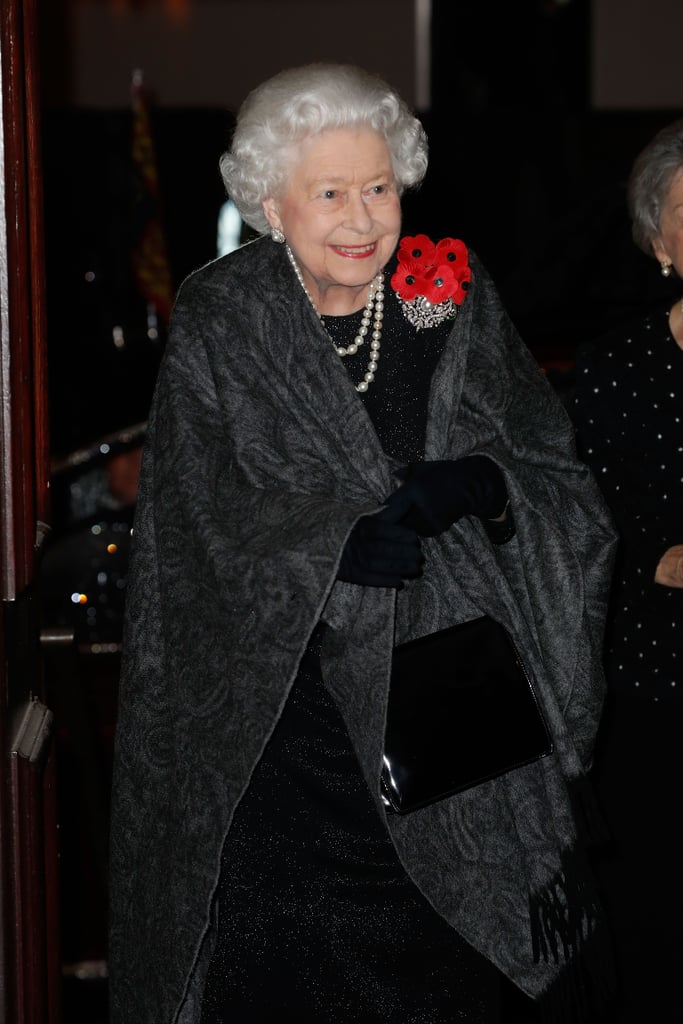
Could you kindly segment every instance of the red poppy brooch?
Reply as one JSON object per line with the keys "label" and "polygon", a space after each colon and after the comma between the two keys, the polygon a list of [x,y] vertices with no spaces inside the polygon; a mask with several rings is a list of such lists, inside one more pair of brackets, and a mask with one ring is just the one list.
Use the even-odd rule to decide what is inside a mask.
{"label": "red poppy brooch", "polygon": [[398,266],[391,279],[391,284],[396,294],[405,317],[417,330],[433,327],[455,316],[465,297],[471,274],[466,245],[459,239],[445,238],[434,244],[425,234],[402,237],[398,250]]}

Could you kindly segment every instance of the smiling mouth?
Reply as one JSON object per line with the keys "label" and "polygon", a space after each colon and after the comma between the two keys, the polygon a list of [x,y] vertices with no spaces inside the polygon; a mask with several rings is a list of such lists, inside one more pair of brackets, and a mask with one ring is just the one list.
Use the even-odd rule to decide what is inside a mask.
{"label": "smiling mouth", "polygon": [[340,255],[351,258],[360,259],[374,254],[377,247],[377,242],[361,246],[344,246],[334,245],[330,247]]}

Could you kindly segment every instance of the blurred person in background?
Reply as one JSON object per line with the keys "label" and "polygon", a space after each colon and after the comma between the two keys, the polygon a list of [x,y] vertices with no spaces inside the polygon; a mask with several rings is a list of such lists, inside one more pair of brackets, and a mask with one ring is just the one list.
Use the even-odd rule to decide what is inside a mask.
{"label": "blurred person in background", "polygon": [[612,838],[597,864],[605,903],[611,919],[617,953],[621,996],[613,1021],[670,1023],[680,1020],[679,970],[683,955],[683,888],[680,877],[683,853],[676,811],[683,768],[683,380],[683,152],[683,119],[659,131],[636,158],[628,181],[628,199],[634,243],[660,263],[662,275],[673,283],[670,297],[577,353],[575,393],[570,408],[576,426],[580,454],[590,464],[612,511],[620,538],[608,620],[605,655],[608,692],[605,714],[598,739],[594,777]]}

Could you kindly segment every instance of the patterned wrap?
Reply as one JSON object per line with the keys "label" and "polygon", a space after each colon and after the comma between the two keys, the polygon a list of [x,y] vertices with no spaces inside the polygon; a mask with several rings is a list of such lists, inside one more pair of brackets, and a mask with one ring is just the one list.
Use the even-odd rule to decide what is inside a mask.
{"label": "patterned wrap", "polygon": [[151,412],[133,536],[114,771],[111,855],[110,1024],[197,1024],[211,940],[211,909],[222,847],[234,810],[281,712],[310,634],[321,616],[333,627],[322,659],[326,685],[337,700],[380,816],[379,778],[392,645],[486,612],[507,625],[532,669],[556,745],[553,756],[405,817],[390,816],[386,823],[405,869],[440,914],[534,999],[560,991],[565,1009],[582,1003],[584,965],[600,979],[601,916],[583,865],[583,818],[575,811],[591,755],[605,687],[599,658],[615,539],[610,518],[588,469],[576,459],[567,415],[501,306],[497,292],[475,254],[471,254],[473,279],[432,381],[425,457],[456,458],[478,450],[496,460],[505,476],[517,529],[516,538],[495,548],[478,521],[464,518],[440,537],[424,540],[425,576],[398,592],[334,582],[341,552],[355,520],[378,506],[398,481],[347,373],[295,278],[283,248],[263,237],[193,273],[179,290]]}

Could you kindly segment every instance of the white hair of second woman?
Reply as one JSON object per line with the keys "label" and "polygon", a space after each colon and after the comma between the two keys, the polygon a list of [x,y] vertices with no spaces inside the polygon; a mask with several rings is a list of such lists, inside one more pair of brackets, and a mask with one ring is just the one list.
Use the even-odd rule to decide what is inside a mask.
{"label": "white hair of second woman", "polygon": [[426,172],[428,160],[428,144],[424,128],[397,92],[378,76],[354,65],[314,63],[282,71],[250,92],[239,110],[230,148],[220,157],[220,170],[226,190],[246,223],[263,235],[270,230],[261,205],[266,198],[278,195],[297,156],[299,145],[307,139],[334,128],[370,128],[383,136],[389,149],[399,194],[420,184]]}
{"label": "white hair of second woman", "polygon": [[653,257],[652,242],[660,236],[662,210],[674,180],[683,169],[683,119],[679,119],[661,129],[640,152],[635,161],[628,179],[628,203],[634,242],[647,254]]}

